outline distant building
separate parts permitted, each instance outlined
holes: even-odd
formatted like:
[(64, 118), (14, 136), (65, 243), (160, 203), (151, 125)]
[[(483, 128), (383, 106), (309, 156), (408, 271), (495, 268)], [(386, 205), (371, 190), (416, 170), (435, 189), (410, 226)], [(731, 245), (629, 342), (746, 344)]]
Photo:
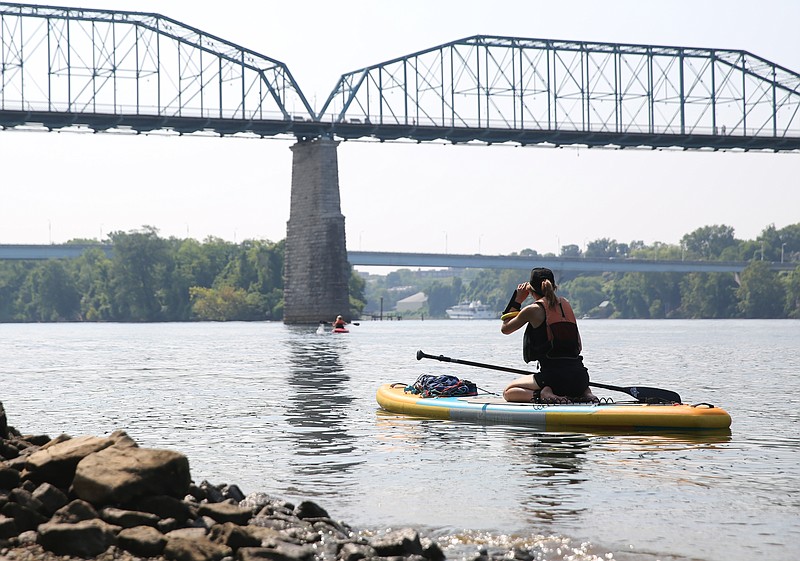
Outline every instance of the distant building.
[(428, 298), (423, 292), (418, 292), (410, 296), (396, 302), (396, 308), (397, 312), (415, 312), (426, 306)]

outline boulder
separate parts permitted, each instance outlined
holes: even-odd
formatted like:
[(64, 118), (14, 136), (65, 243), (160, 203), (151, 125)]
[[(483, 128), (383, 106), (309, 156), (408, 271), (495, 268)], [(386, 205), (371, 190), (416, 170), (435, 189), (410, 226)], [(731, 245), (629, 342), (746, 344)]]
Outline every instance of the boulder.
[(132, 447), (109, 447), (85, 456), (77, 465), (72, 487), (75, 495), (96, 505), (128, 502), (138, 497), (153, 495), (166, 495), (176, 497), (184, 497), (187, 493), (190, 483), (189, 461), (185, 455), (169, 450)]
[(98, 519), (77, 522), (73, 524), (66, 523), (50, 522), (40, 525), (38, 531), (37, 541), (44, 549), (56, 554), (85, 557), (95, 557), (107, 550), (116, 541), (116, 534), (120, 531), (119, 527), (112, 526)]
[(101, 519), (110, 524), (126, 528), (130, 528), (146, 526), (156, 528), (160, 520), (157, 515), (145, 512), (126, 510), (109, 507), (101, 510), (99, 514)]
[(207, 516), (219, 523), (231, 522), (238, 525), (246, 525), (253, 515), (250, 509), (226, 502), (218, 503), (205, 503), (198, 506), (198, 514), (202, 516)]
[(3, 515), (0, 515), (0, 540), (7, 539), (18, 535), (19, 531), (18, 530), (14, 519), (7, 517)]
[(226, 557), (231, 556), (233, 552), (228, 546), (215, 543), (204, 537), (198, 538), (173, 537), (168, 540), (163, 552), (163, 556), (172, 561), (219, 561)]
[(277, 548), (251, 547), (241, 548), (237, 553), (237, 559), (240, 561), (311, 561), (314, 557), (314, 550), (309, 546), (302, 546), (290, 544), (281, 544)]
[(158, 495), (154, 496), (144, 497), (126, 504), (125, 508), (154, 514), (163, 520), (170, 519), (174, 519), (179, 523), (183, 523), (188, 519), (192, 519), (196, 518), (197, 512), (196, 513), (197, 506), (173, 497), (164, 495)]
[(9, 434), (8, 430), (7, 417), (2, 402), (0, 402), (0, 438), (4, 439), (8, 439), (10, 435)]
[(243, 527), (227, 521), (226, 523), (213, 526), (208, 536), (211, 541), (228, 546), (235, 551), (243, 547), (257, 547), (262, 546), (262, 540), (252, 533), (247, 531), (247, 527)]
[(47, 521), (47, 518), (37, 512), (18, 503), (12, 502), (8, 502), (1, 507), (0, 513), (6, 517), (14, 519), (16, 527), (19, 532), (34, 530), (41, 524)]
[(89, 436), (82, 436), (61, 441), (51, 445), (46, 445), (29, 456), (25, 464), (26, 471), (25, 477), (37, 483), (48, 482), (60, 488), (68, 488), (75, 474), (76, 467), (81, 460), (88, 456), (111, 446), (115, 443), (114, 439)]
[(135, 526), (137, 527), (128, 528), (121, 530), (117, 536), (117, 543), (118, 547), (135, 555), (145, 557), (155, 557), (160, 555), (163, 551), (167, 541), (166, 537), (153, 527), (147, 526)]
[(10, 490), (16, 488), (20, 482), (20, 473), (16, 470), (6, 466), (0, 465), (0, 489)]
[(423, 550), (419, 535), (414, 529), (401, 529), (373, 538), (370, 543), (380, 557), (385, 557), (398, 556), (421, 555)]
[(66, 523), (76, 523), (82, 521), (90, 520), (98, 518), (98, 513), (90, 503), (79, 499), (76, 499), (56, 511), (51, 518), (51, 522)]
[(33, 491), (32, 496), (38, 500), (42, 506), (42, 513), (48, 516), (52, 516), (56, 511), (66, 505), (69, 501), (68, 497), (61, 490), (49, 483), (42, 483)]
[(328, 512), (313, 501), (303, 501), (295, 508), (294, 513), (299, 519), (316, 518), (329, 518)]
[(350, 542), (343, 544), (338, 554), (337, 558), (342, 561), (358, 561), (362, 559), (376, 557), (376, 551), (370, 545)]

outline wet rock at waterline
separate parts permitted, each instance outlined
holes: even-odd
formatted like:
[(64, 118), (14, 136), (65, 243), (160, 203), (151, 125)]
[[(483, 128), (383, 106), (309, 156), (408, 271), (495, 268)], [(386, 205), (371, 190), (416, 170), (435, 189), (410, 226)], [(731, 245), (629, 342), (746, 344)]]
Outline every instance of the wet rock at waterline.
[(191, 481), (188, 458), (176, 451), (142, 448), (123, 431), (117, 431), (107, 437), (61, 435), (52, 439), (45, 435), (23, 435), (9, 425), (6, 413), (0, 402), (0, 558), (19, 561), (50, 560), (73, 558), (133, 561), (142, 557), (165, 559), (171, 561), (311, 561), (330, 560), (355, 561), (379, 559), (426, 561), (441, 561), (445, 558), (439, 546), (410, 529), (394, 531), (367, 538), (356, 534), (347, 524), (331, 519), (327, 511), (315, 502), (304, 501), (297, 505), (260, 493), (246, 495), (235, 485), (213, 485), (206, 481), (196, 484)]

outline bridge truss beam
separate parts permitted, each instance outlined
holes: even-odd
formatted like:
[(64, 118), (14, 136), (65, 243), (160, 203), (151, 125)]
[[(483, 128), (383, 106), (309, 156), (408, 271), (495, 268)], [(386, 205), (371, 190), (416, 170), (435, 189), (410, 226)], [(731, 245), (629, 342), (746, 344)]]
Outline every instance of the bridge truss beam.
[(138, 132), (167, 128), (182, 132), (212, 130), (223, 134), (261, 128), (269, 135), (285, 132), (289, 126), (274, 123), (289, 122), (299, 114), (300, 120), (313, 119), (313, 111), (286, 66), (280, 62), (158, 14), (0, 3), (0, 49), (2, 53), (0, 80), (0, 126), (9, 127), (39, 123), (49, 129), (83, 125), (97, 131), (126, 126)]
[(735, 148), (787, 150), (800, 149), (800, 75), (745, 51), (545, 40), (475, 35), (343, 75), (321, 111), (318, 120), (354, 126), (353, 135), (363, 133), (363, 125), (373, 126), (373, 135), (381, 140), (404, 137), (425, 140), (537, 143), (624, 147), (634, 146), (727, 149)]

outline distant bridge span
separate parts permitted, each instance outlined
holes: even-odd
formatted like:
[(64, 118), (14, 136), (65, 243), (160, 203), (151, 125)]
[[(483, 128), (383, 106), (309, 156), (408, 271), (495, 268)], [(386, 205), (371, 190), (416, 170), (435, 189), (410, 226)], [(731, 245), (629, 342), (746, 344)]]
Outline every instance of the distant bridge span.
[[(407, 267), (497, 269), (513, 269), (528, 270), (536, 266), (547, 267), (560, 273), (619, 272), (676, 272), (739, 273), (750, 263), (745, 261), (688, 261), (637, 259), (617, 259), (511, 256), (472, 255), (361, 251), (347, 251), (348, 261), (353, 266)], [(113, 246), (105, 244), (54, 244), (50, 245), (0, 245), (0, 260), (40, 260), (78, 257), (89, 249), (98, 248), (108, 256), (113, 255)], [(778, 271), (791, 271), (797, 267), (798, 263), (787, 263), (769, 262), (770, 269)]]

